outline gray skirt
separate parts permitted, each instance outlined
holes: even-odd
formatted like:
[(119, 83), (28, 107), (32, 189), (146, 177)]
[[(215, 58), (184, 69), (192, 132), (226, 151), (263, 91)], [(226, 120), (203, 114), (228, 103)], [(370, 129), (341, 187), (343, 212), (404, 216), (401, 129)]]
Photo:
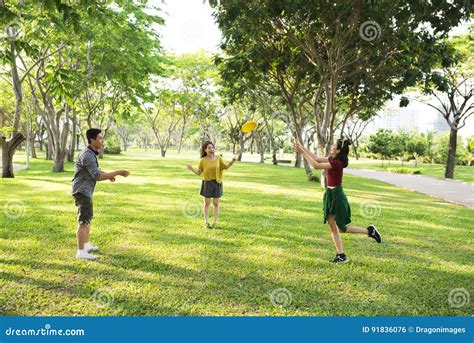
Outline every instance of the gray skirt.
[(223, 193), (223, 185), (222, 183), (218, 183), (216, 180), (206, 181), (203, 180), (201, 186), (200, 195), (207, 198), (218, 198), (222, 197)]

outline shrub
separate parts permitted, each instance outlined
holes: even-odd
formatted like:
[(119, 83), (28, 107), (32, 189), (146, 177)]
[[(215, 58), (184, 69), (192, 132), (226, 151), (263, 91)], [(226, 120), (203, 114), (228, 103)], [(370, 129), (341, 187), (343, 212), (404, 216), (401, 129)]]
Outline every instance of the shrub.
[(119, 144), (113, 140), (108, 140), (106, 146), (104, 150), (104, 153), (107, 154), (117, 155), (121, 153), (121, 148)]
[(422, 170), (419, 168), (387, 168), (387, 171), (396, 173), (409, 174), (422, 174)]

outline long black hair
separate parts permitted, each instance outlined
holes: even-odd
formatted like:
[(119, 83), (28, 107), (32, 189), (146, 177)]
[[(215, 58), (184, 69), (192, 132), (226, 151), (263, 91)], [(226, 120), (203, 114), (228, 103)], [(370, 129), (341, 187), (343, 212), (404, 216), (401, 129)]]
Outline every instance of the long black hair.
[(334, 158), (334, 159), (339, 160), (343, 162), (343, 166), (344, 168), (348, 166), (348, 162), (349, 162), (348, 158), (349, 150), (349, 146), (353, 143), (348, 139), (346, 140), (342, 139), (338, 139), (336, 143), (337, 150), (339, 150), (339, 152)]
[(206, 157), (207, 155), (206, 150), (209, 145), (213, 145), (214, 147), (214, 143), (210, 141), (205, 141), (201, 148), (200, 154), (201, 152), (201, 158)]

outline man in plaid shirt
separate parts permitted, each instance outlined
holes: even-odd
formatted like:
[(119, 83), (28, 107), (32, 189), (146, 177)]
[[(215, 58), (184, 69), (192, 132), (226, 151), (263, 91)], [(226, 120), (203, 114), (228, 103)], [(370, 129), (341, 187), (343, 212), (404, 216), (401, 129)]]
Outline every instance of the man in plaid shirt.
[(75, 203), (78, 208), (77, 249), (76, 257), (84, 259), (95, 260), (97, 257), (89, 252), (98, 250), (98, 248), (89, 242), (90, 227), (93, 216), (93, 194), (97, 181), (109, 180), (114, 183), (116, 176), (120, 175), (126, 178), (130, 173), (126, 170), (119, 170), (112, 172), (105, 172), (100, 170), (97, 158), (100, 150), (104, 145), (104, 138), (100, 129), (89, 129), (86, 133), (89, 146), (78, 155), (75, 165), (74, 177), (72, 181), (72, 194), (75, 200)]

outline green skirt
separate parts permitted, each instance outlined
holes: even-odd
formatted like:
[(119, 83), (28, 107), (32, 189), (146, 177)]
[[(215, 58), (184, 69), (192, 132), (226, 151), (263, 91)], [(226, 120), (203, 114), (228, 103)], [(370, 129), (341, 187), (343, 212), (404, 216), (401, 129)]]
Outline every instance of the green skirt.
[(329, 215), (331, 215), (334, 217), (338, 227), (341, 232), (346, 232), (347, 226), (351, 221), (350, 217), (351, 213), (350, 206), (346, 196), (341, 185), (337, 187), (332, 189), (328, 188), (325, 190), (323, 203), (324, 207), (324, 223), (326, 223)]

